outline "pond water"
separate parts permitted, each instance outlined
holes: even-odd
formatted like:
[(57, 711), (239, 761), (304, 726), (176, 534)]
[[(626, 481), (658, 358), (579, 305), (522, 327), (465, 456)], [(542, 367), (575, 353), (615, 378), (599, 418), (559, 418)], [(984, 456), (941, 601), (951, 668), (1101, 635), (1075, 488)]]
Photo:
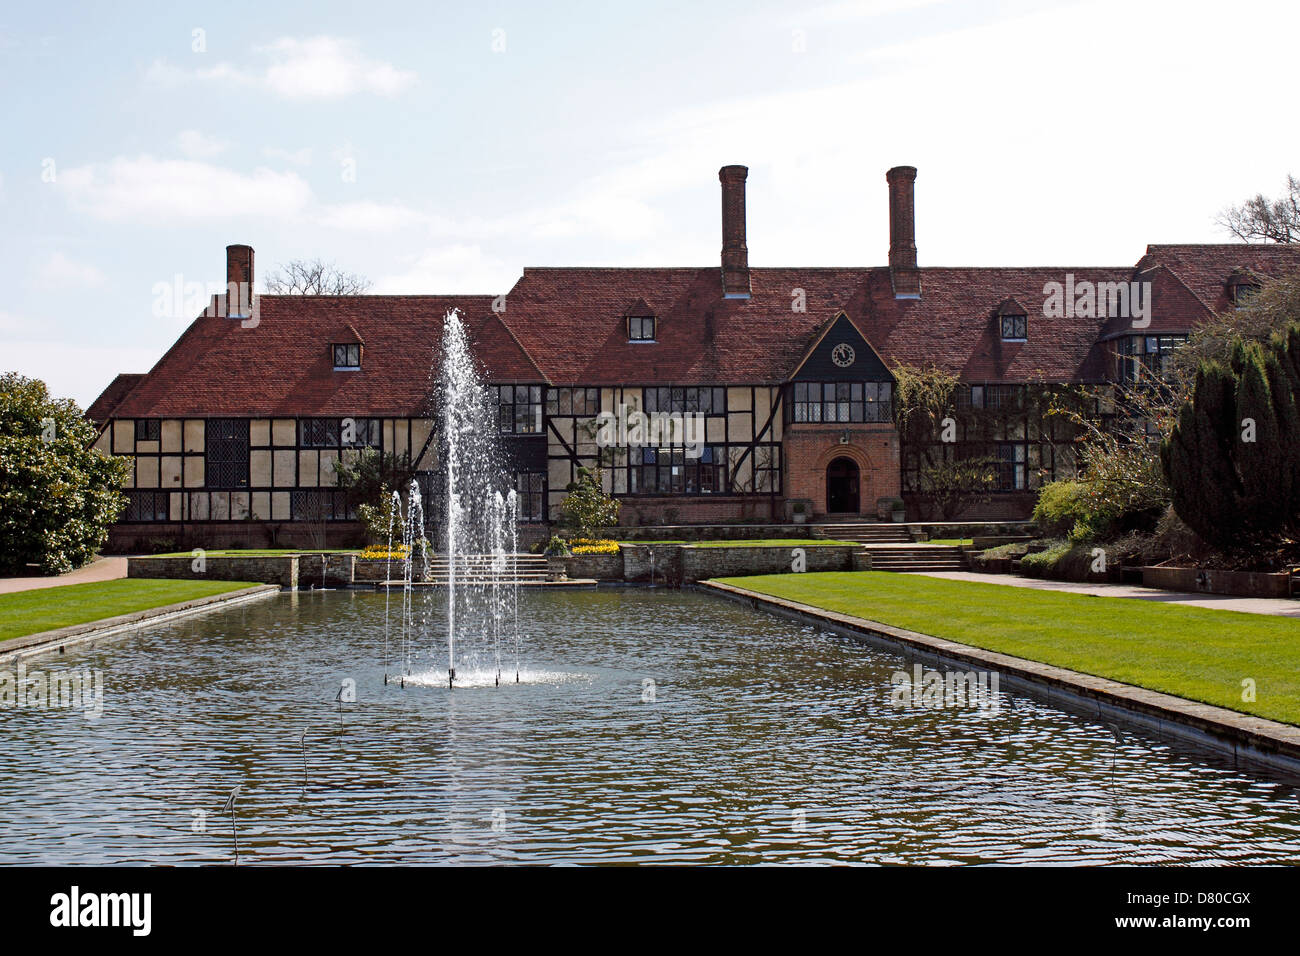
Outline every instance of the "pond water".
[[(27, 670), (86, 666), (103, 671), (103, 716), (89, 720), (81, 711), (0, 708), (0, 863), (232, 863), (241, 863), (525, 862), (530, 863), (696, 862), (1003, 863), (1279, 862), (1300, 860), (1300, 802), (1289, 784), (1233, 769), (1207, 754), (1054, 709), (1025, 696), (998, 694), (996, 708), (901, 708), (891, 705), (891, 674), (911, 668), (911, 660), (701, 594), (651, 589), (525, 592), (520, 611), (525, 643), (521, 684), (445, 687), (445, 645), (418, 639), (412, 680), (384, 685), (384, 595), (367, 592), (290, 593), (108, 639), (93, 650), (27, 661)], [(438, 598), (416, 597), (436, 634), (442, 619)], [(355, 702), (336, 700), (344, 682), (355, 682)], [(226, 799), (237, 785), (233, 825)]]

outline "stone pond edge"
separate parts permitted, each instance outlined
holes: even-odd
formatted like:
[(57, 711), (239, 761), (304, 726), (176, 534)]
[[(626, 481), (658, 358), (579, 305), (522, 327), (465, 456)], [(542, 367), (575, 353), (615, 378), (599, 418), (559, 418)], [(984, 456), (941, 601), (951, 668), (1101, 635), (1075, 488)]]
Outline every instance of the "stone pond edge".
[(1300, 779), (1300, 728), (1164, 693), (923, 634), (714, 581), (702, 581), (695, 588), (743, 604), (895, 651), (904, 650), (930, 664), (975, 666), (998, 672), (1000, 684), (1030, 693), (1062, 707), (1106, 720), (1121, 721), (1163, 737), (1177, 739), (1231, 758), (1239, 766), (1262, 768)]
[(281, 587), (269, 584), (261, 584), (251, 587), (129, 613), (117, 616), (13, 638), (0, 643), (0, 662), (7, 663), (30, 656), (63, 649), (127, 630), (131, 630), (213, 610), (264, 598), (281, 592)]

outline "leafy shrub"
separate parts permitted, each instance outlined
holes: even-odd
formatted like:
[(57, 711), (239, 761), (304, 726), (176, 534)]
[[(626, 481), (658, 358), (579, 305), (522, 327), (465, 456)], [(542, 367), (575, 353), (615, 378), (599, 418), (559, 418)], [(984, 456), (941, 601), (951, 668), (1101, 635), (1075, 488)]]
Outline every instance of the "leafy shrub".
[(548, 556), (567, 556), (572, 553), (568, 543), (565, 539), (553, 535), (549, 540), (546, 545), (543, 553)]
[(1208, 543), (1230, 554), (1264, 549), (1284, 539), (1300, 537), (1300, 323), (1291, 322), (1287, 329), (1272, 336), (1267, 342), (1235, 340), (1229, 362), (1203, 361), (1197, 371), (1191, 399), (1181, 407), (1175, 428), (1161, 446), (1161, 459), (1169, 482), (1173, 507), (1186, 524)]
[(589, 536), (598, 529), (617, 525), (619, 512), (619, 502), (603, 491), (603, 470), (580, 468), (576, 479), (567, 486), (568, 494), (561, 506), (562, 522), (565, 527), (572, 529), (582, 536)]
[(1071, 545), (1064, 541), (1058, 541), (1050, 544), (1046, 549), (1030, 554), (1026, 554), (1020, 561), (1020, 572), (1027, 577), (1043, 578), (1049, 576), (1048, 572), (1071, 550)]
[(120, 489), (130, 472), (129, 460), (95, 452), (96, 429), (73, 401), (52, 399), (44, 382), (12, 373), (0, 374), (0, 571), (23, 571), (28, 564), (36, 564), (44, 574), (66, 573), (86, 563), (107, 540), (109, 527), (117, 520), (127, 500)]
[(1051, 537), (1066, 537), (1075, 542), (1104, 540), (1113, 534), (1121, 517), (1114, 509), (1114, 505), (1084, 481), (1055, 481), (1042, 486), (1033, 514), (1033, 519), (1043, 533)]

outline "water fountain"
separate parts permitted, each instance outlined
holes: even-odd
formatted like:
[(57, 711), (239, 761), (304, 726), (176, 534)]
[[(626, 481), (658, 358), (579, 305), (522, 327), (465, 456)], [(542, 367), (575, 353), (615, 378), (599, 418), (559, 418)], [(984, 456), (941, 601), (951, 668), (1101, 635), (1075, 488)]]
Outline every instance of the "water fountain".
[[(446, 620), (446, 686), (456, 687), (458, 668), (477, 677), (490, 667), (493, 684), (499, 687), (502, 671), (502, 643), (514, 646), (515, 682), (520, 682), (520, 640), (518, 618), (517, 532), (518, 502), (514, 489), (501, 493), (507, 482), (497, 441), (497, 412), (487, 387), (480, 380), (460, 315), (454, 309), (446, 314), (438, 394), (445, 501), (445, 580)], [(401, 619), (403, 666), (402, 686), (412, 674), (413, 661), (428, 630), (415, 614), (422, 607), (413, 600), (420, 581), (430, 579), (427, 533), (420, 486), (412, 479), (403, 513), (401, 497), (394, 491), (389, 531), (389, 589), (395, 584), (390, 571), (394, 525), (400, 524), (403, 550)], [(389, 660), (389, 609), (385, 607), (385, 682)], [(424, 562), (417, 566), (417, 547)]]

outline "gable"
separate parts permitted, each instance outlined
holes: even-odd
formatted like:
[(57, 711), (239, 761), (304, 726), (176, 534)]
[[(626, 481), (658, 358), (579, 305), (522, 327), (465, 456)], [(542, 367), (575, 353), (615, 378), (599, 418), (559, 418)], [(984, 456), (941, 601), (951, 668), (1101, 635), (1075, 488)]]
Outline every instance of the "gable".
[(795, 381), (892, 381), (893, 377), (875, 350), (845, 314), (841, 313), (817, 342), (791, 378)]

